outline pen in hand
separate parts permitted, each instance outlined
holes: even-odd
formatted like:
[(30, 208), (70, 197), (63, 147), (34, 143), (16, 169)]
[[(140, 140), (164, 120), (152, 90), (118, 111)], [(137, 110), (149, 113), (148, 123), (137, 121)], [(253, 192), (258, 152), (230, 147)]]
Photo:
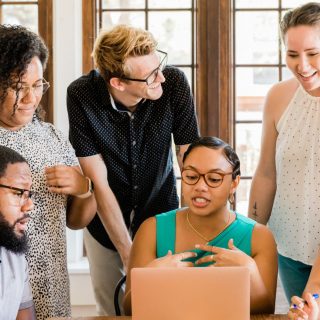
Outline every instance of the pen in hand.
[[(312, 295), (314, 299), (318, 299), (319, 298), (319, 294), (317, 293), (313, 294)], [(295, 304), (294, 304), (291, 306), (295, 309), (296, 309), (299, 307)], [(304, 300), (301, 302), (306, 303), (308, 303)]]

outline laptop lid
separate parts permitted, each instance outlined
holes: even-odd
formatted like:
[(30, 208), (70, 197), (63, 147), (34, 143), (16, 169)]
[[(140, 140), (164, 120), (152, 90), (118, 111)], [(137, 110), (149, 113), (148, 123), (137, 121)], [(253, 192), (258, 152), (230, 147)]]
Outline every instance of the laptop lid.
[(227, 320), (250, 320), (250, 282), (249, 269), (242, 267), (206, 267), (204, 268), (134, 268), (131, 272), (131, 285), (132, 319), (135, 320), (206, 320), (220, 319)]

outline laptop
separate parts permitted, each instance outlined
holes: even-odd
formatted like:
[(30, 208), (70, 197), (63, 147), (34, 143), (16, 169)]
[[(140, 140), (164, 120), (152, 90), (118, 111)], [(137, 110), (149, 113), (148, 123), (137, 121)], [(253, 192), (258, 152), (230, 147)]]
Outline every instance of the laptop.
[(200, 268), (134, 268), (131, 272), (131, 286), (132, 320), (213, 320), (217, 319), (228, 320), (250, 320), (250, 281), (249, 270), (244, 267), (204, 267)]

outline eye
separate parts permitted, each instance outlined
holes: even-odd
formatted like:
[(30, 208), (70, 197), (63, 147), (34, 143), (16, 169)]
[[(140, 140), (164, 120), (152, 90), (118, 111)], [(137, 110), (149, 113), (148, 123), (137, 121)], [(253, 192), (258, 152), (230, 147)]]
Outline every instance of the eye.
[(295, 54), (288, 53), (287, 56), (291, 58), (297, 58), (298, 56), (299, 55)]
[(209, 182), (213, 184), (216, 184), (221, 182), (223, 178), (222, 177), (222, 176), (216, 173), (209, 173), (207, 176), (208, 183)]
[(318, 55), (318, 53), (309, 53), (308, 56), (312, 57)]
[(15, 190), (14, 193), (14, 194), (20, 198), (23, 196), (24, 192), (25, 191), (20, 190), (22, 191)]

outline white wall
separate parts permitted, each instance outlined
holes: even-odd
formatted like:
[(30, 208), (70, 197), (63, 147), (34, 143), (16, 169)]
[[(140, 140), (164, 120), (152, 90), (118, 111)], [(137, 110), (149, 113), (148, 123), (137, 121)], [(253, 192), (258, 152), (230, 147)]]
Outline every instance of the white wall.
[[(82, 0), (53, 0), (53, 43), (54, 83), (54, 125), (68, 136), (68, 118), (66, 106), (66, 89), (71, 82), (82, 75)], [(95, 314), (94, 304), (95, 304), (88, 267), (87, 260), (82, 258), (83, 254), (83, 240), (82, 231), (72, 231), (67, 229), (68, 259), (68, 267), (70, 276), (71, 298), (73, 313), (74, 316), (81, 315), (85, 315), (84, 307), (91, 316)]]

